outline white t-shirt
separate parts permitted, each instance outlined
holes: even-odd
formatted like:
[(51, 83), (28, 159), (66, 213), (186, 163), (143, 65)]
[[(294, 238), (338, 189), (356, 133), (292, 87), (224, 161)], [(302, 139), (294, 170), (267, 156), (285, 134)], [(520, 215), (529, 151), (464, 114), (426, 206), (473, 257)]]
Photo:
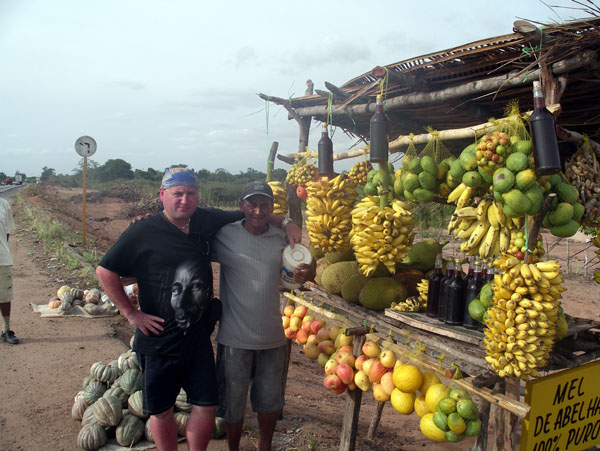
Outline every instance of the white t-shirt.
[(14, 226), (11, 207), (7, 200), (0, 198), (0, 266), (4, 266), (13, 265), (13, 264), (8, 245), (7, 235), (13, 232)]

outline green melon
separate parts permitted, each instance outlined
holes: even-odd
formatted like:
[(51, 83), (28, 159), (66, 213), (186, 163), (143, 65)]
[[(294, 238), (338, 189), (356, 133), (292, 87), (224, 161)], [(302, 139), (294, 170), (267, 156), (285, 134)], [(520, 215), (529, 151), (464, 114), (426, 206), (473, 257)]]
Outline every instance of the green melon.
[(426, 171), (422, 171), (418, 176), (419, 183), (421, 188), (423, 188), (427, 190), (432, 190), (434, 189), (436, 184), (436, 180), (434, 176), (428, 172)]
[(424, 171), (435, 177), (437, 176), (438, 172), (438, 166), (435, 161), (431, 156), (423, 156), (421, 159), (421, 165)]
[(517, 173), (527, 168), (529, 164), (528, 156), (519, 152), (514, 153), (510, 154), (506, 160), (506, 167), (514, 173)]

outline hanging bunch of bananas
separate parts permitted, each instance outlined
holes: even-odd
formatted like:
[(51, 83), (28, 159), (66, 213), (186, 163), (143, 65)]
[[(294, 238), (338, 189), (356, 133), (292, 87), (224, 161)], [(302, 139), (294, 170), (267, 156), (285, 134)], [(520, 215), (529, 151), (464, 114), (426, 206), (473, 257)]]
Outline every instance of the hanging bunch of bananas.
[(404, 301), (397, 303), (393, 302), (391, 305), (391, 308), (396, 311), (405, 312), (418, 312), (425, 309), (427, 306), (423, 307), (420, 297), (415, 296), (411, 296)]
[(391, 205), (381, 209), (379, 196), (365, 196), (355, 207), (352, 211), (352, 229), (350, 233), (350, 240), (361, 274), (367, 277), (371, 276), (380, 263), (384, 265), (391, 274), (395, 274), (395, 264), (403, 259), (411, 248), (414, 235), (412, 231), (413, 225), (413, 218), (411, 212), (402, 206), (403, 202), (398, 200), (391, 201)]
[(425, 308), (427, 307), (427, 299), (429, 286), (429, 282), (428, 279), (423, 278), (417, 285), (417, 289), (419, 293), (419, 300), (422, 306)]
[(494, 275), (492, 307), (488, 308), (488, 316), (485, 321), (484, 340), (486, 355), (485, 359), (501, 377), (514, 375), (526, 381), (529, 376), (539, 377), (538, 369), (546, 366), (557, 335), (557, 322), (559, 318), (561, 292), (566, 289), (562, 286), (563, 278), (559, 263), (555, 260), (528, 264), (515, 257), (505, 254), (494, 262), (494, 266), (502, 271)]
[(331, 180), (324, 178), (319, 181), (308, 182), (306, 189), (308, 193), (307, 204), (307, 216), (306, 225), (311, 243), (315, 249), (319, 249), (324, 252), (347, 251), (350, 247), (349, 234), (352, 226), (351, 219), (351, 211), (356, 198), (355, 184), (346, 179), (344, 175), (340, 174)]
[(286, 216), (288, 211), (287, 200), (287, 193), (285, 188), (280, 181), (272, 181), (268, 183), (271, 188), (273, 192), (274, 197), (273, 204), (274, 207), (273, 214), (281, 216)]
[(455, 203), (458, 209), (469, 205), (476, 191), (476, 189), (468, 186), (464, 183), (460, 183), (455, 189), (450, 192), (447, 199), (449, 203)]
[(494, 258), (503, 253), (508, 251), (511, 245), (511, 238), (524, 226), (524, 218), (512, 218), (504, 214), (502, 207), (496, 200), (488, 199), (482, 199), (477, 206), (457, 206), (449, 222), (448, 231), (453, 233), (456, 238), (465, 240), (460, 246), (459, 250), (467, 255), (477, 255), (482, 258)]
[[(595, 252), (600, 258), (600, 227), (596, 227), (595, 230), (595, 236), (592, 240), (592, 243), (598, 248)], [(596, 283), (600, 284), (600, 270), (594, 272), (593, 276)]]

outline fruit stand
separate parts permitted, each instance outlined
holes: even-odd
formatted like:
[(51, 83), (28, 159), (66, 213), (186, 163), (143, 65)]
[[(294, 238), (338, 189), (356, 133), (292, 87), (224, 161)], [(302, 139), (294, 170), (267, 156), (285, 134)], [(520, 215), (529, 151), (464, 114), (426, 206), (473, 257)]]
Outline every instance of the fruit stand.
[[(598, 109), (598, 94), (589, 81), (599, 46), (598, 19), (538, 28), (515, 22), (519, 32), (374, 69), (338, 88), (328, 83), (329, 93), (312, 94), (312, 81), (305, 97), (286, 100), (260, 94), (262, 98), (283, 106), (300, 125), (300, 145), (298, 153), (278, 157), (292, 166), (287, 193), (306, 199), (306, 225), (314, 257), (319, 258), (316, 283), (306, 284), (306, 290), (283, 294), (287, 310), (282, 318), (287, 337), (301, 345), (307, 357), (317, 359), (326, 373), (324, 385), (335, 393), (348, 393), (340, 449), (352, 449), (362, 392), (371, 391), (379, 404), (389, 400), (400, 414), (418, 413), (422, 434), (434, 441), (457, 441), (477, 435), (474, 449), (486, 449), (491, 406), (495, 406), (495, 446), (499, 449), (583, 449), (600, 442), (600, 425), (594, 417), (600, 413), (600, 394), (590, 381), (600, 370), (600, 322), (564, 315), (560, 300), (568, 298), (559, 262), (545, 257), (540, 231), (543, 227), (558, 239), (572, 236), (583, 226), (596, 227), (593, 243), (599, 245), (597, 220), (600, 191), (596, 159), (600, 156), (597, 132), (582, 115), (582, 93), (589, 94), (589, 109)], [(315, 167), (302, 169), (316, 154), (307, 148), (310, 118), (366, 138), (369, 146), (333, 155), (333, 160), (360, 158), (347, 175), (315, 174)], [(447, 222), (447, 231), (459, 244), (448, 253), (442, 272), (443, 244), (418, 242), (413, 231), (415, 215), (434, 204), (454, 208)], [(384, 108), (388, 127), (376, 129), (374, 96), (380, 109)], [(395, 168), (386, 158), (402, 151), (403, 156)], [(357, 337), (344, 346), (340, 328)], [(427, 120), (428, 133), (415, 135), (410, 131), (424, 129)], [(471, 395), (480, 398), (479, 408), (473, 407)], [(555, 399), (551, 406), (541, 407), (548, 397)], [(463, 277), (464, 265), (470, 256), (469, 271)], [(325, 320), (337, 324), (326, 332)], [(301, 218), (300, 212), (290, 209), (292, 218)], [(377, 413), (370, 426), (377, 429)]]

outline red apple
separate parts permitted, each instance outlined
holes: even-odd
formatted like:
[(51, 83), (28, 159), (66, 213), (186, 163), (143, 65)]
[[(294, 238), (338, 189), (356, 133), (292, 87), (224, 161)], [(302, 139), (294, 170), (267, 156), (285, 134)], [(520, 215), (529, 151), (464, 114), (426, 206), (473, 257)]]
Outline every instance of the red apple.
[(318, 349), (323, 353), (329, 355), (329, 356), (335, 352), (334, 343), (330, 340), (323, 340), (325, 341), (320, 341), (318, 344)]
[(297, 331), (296, 335), (296, 339), (297, 343), (302, 345), (306, 343), (308, 338), (308, 333), (303, 329), (301, 329)]
[(314, 343), (308, 342), (303, 346), (303, 350), (307, 358), (311, 359), (312, 360), (317, 360), (319, 356), (320, 352), (316, 344)]
[(353, 342), (353, 336), (349, 336), (344, 333), (340, 332), (337, 336), (335, 340), (336, 347), (338, 348), (342, 346), (351, 346)]
[(373, 391), (373, 395), (376, 400), (380, 402), (385, 402), (389, 401), (390, 397), (390, 396), (383, 388), (380, 383), (374, 383), (372, 387)]
[(319, 343), (317, 336), (315, 334), (311, 334), (308, 336), (307, 343), (314, 343), (315, 345)]
[(342, 385), (336, 388), (332, 388), (332, 392), (335, 394), (340, 394), (346, 391), (347, 387), (346, 385), (342, 383)]
[(358, 370), (362, 370), (363, 368), (363, 363), (370, 358), (366, 355), (364, 354), (360, 354), (355, 360), (355, 368)]
[(284, 333), (287, 339), (295, 339), (296, 335), (296, 331), (294, 331), (289, 327), (285, 329), (284, 328)]
[(317, 337), (319, 341), (319, 342), (327, 340), (330, 340), (329, 331), (329, 329), (324, 327), (320, 329), (319, 329), (317, 333)]
[(291, 304), (287, 304), (284, 308), (284, 315), (290, 317), (291, 317), (294, 311), (295, 307)]
[(390, 396), (395, 387), (396, 388), (393, 381), (393, 373), (392, 371), (388, 371), (382, 376), (380, 380), (380, 384), (384, 391)]
[(342, 386), (344, 385), (339, 377), (335, 374), (329, 374), (331, 375), (327, 375), (324, 379), (323, 384), (326, 388), (333, 390), (338, 389)]
[(321, 320), (314, 320), (311, 324), (311, 332), (314, 332), (312, 333), (317, 334), (318, 331), (326, 326), (326, 325), (325, 321)]
[(369, 369), (369, 380), (373, 383), (378, 383), (383, 375), (387, 372), (387, 368), (378, 360), (375, 360), (372, 364)]
[(308, 311), (308, 308), (304, 305), (298, 305), (294, 310), (293, 315), (297, 316), (301, 318), (304, 318)]
[(348, 352), (340, 353), (338, 351), (336, 358), (336, 362), (337, 360), (338, 364), (345, 363), (349, 365), (354, 368), (355, 362), (355, 358), (353, 354)]
[(335, 360), (330, 358), (325, 365), (324, 370), (326, 375), (332, 374), (336, 374), (336, 369), (338, 365), (336, 361)]
[(348, 353), (346, 352), (353, 353), (353, 348), (352, 346), (344, 345), (345, 346), (337, 347), (336, 346), (336, 350), (338, 354), (343, 353)]
[(351, 366), (346, 363), (338, 364), (335, 370), (335, 374), (337, 374), (341, 381), (345, 384), (349, 384), (353, 382), (354, 378), (354, 371)]

